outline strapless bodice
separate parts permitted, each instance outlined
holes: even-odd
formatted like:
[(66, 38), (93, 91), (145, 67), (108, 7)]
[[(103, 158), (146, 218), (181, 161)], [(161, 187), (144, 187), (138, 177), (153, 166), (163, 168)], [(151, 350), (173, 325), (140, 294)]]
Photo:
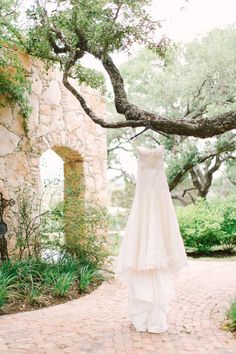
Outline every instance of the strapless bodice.
[(142, 169), (152, 169), (164, 168), (164, 146), (162, 145), (154, 149), (144, 148), (146, 147), (140, 147), (136, 148), (138, 153), (138, 157), (139, 167)]

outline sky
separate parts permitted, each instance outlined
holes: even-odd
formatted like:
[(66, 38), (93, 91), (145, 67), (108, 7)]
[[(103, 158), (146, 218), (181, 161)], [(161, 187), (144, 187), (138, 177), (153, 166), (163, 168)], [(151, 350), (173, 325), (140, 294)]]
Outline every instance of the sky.
[[(158, 33), (168, 36), (171, 40), (179, 42), (188, 42), (199, 36), (202, 36), (214, 28), (226, 27), (228, 25), (236, 23), (236, 0), (157, 0), (152, 0), (151, 12), (153, 19), (161, 21), (162, 27)], [(120, 53), (112, 56), (117, 64), (121, 64), (128, 59), (127, 55)]]
[(160, 17), (163, 21), (162, 23), (164, 32), (171, 38), (177, 41), (188, 41), (200, 34), (201, 35), (214, 28), (224, 27), (226, 25), (236, 22), (236, 0), (190, 0), (187, 2), (183, 0), (153, 0), (153, 4), (152, 8), (156, 18)]

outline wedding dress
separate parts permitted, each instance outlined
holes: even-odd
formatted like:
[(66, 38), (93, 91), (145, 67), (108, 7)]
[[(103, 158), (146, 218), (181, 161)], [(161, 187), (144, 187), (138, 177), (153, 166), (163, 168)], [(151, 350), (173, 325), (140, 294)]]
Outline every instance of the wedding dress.
[(160, 146), (152, 150), (142, 147), (137, 148), (138, 158), (138, 169), (135, 193), (128, 220), (118, 259), (117, 270), (119, 277), (126, 282), (128, 286), (128, 316), (137, 331), (148, 331), (154, 333), (161, 333), (167, 331), (168, 327), (167, 320), (171, 300), (173, 299), (175, 292), (175, 287), (174, 280), (175, 276), (183, 266), (187, 265), (187, 259), (182, 238), (180, 234), (179, 227), (177, 219), (169, 190), (164, 167), (164, 147)]

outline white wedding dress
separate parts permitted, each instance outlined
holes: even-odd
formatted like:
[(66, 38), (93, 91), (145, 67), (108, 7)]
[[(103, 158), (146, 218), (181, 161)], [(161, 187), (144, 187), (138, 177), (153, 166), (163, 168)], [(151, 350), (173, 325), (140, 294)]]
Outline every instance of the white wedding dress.
[(187, 259), (182, 238), (180, 233), (177, 219), (169, 190), (164, 168), (164, 147), (160, 146), (152, 150), (142, 147), (137, 148), (138, 158), (138, 170), (135, 194), (126, 227), (124, 238), (122, 242), (117, 265), (117, 272), (120, 278), (125, 281), (128, 286), (128, 316), (137, 331), (148, 331), (154, 333), (161, 333), (167, 331), (168, 328), (167, 317), (171, 301), (175, 293), (174, 277), (183, 266), (187, 265)]

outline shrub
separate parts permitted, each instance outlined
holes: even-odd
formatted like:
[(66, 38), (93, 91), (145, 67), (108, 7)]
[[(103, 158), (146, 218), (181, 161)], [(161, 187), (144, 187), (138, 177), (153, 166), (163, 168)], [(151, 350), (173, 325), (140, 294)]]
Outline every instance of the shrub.
[(16, 191), (16, 198), (15, 196), (16, 203), (11, 215), (10, 220), (11, 218), (11, 236), (15, 242), (14, 248), (11, 254), (11, 258), (12, 257), (20, 259), (31, 257), (37, 258), (40, 257), (43, 248), (43, 244), (40, 231), (42, 223), (42, 216), (48, 213), (41, 211), (40, 201), (37, 200), (38, 196), (34, 193), (28, 188), (23, 188)]
[(220, 243), (222, 244), (223, 248), (229, 251), (232, 251), (236, 245), (236, 207), (234, 206), (229, 205), (224, 207), (223, 219), (221, 223)]
[(183, 238), (187, 250), (192, 250), (199, 254), (208, 254), (212, 252), (213, 248), (220, 246), (228, 251), (232, 251), (236, 244), (235, 231), (236, 233), (236, 209), (230, 200), (222, 201), (208, 201), (203, 199), (199, 199), (196, 204), (185, 207), (178, 207), (177, 212), (181, 234)]

